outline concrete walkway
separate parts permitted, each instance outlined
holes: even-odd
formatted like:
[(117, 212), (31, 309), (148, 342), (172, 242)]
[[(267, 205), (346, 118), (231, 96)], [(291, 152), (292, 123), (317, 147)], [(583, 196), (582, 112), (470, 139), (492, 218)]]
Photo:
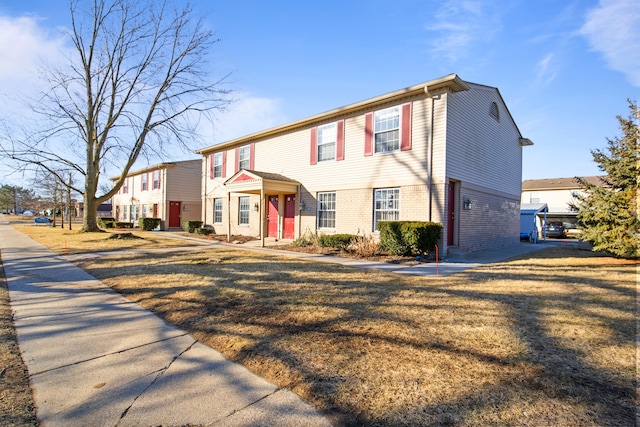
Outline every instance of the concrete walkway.
[(162, 426), (193, 425), (226, 426), (330, 426), (330, 422), (288, 389), (282, 389), (253, 374), (243, 367), (225, 359), (216, 351), (199, 343), (186, 333), (165, 323), (150, 312), (127, 300), (85, 272), (13, 228), (0, 215), (0, 247), (3, 265), (9, 286), (11, 302), (21, 351), (28, 368), (39, 420), (42, 426)]

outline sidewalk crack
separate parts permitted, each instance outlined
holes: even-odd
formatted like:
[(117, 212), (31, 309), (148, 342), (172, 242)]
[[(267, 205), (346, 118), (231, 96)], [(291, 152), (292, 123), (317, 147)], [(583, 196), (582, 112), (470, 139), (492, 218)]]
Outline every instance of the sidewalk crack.
[(117, 427), (120, 423), (127, 415), (130, 410), (138, 399), (148, 391), (164, 374), (172, 365), (175, 361), (192, 348), (197, 342), (195, 339), (190, 345), (181, 352), (174, 357), (165, 367), (159, 369), (155, 377), (138, 395), (134, 397), (131, 403), (122, 413), (115, 427)]

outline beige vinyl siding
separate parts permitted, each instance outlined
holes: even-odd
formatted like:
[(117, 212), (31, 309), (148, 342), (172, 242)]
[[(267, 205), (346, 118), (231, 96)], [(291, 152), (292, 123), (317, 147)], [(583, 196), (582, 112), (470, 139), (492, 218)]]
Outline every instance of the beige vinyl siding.
[[(522, 150), (519, 140), (520, 136), (507, 111), (497, 91), (493, 88), (470, 84), (472, 90), (449, 95), (447, 131), (447, 177), (514, 195), (519, 199), (521, 190)], [(492, 102), (497, 102), (500, 112), (500, 122), (496, 121), (489, 114)]]

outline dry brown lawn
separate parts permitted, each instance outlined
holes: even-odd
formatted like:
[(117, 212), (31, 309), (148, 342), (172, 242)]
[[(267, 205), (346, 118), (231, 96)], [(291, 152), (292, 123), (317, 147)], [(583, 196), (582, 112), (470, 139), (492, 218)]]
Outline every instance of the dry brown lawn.
[[(170, 253), (112, 254), (79, 262), (80, 266), (113, 288), (236, 361), (281, 386), (289, 388), (332, 417), (337, 425), (402, 426), (439, 425), (624, 426), (636, 424), (636, 323), (637, 263), (568, 247), (552, 247), (524, 257), (481, 267), (447, 277), (410, 277), (231, 248), (221, 247)], [(89, 251), (73, 246), (68, 240), (66, 251)]]
[(0, 426), (34, 426), (38, 425), (33, 397), (29, 384), (28, 373), (19, 349), (9, 302), (9, 295), (3, 268), (0, 264)]

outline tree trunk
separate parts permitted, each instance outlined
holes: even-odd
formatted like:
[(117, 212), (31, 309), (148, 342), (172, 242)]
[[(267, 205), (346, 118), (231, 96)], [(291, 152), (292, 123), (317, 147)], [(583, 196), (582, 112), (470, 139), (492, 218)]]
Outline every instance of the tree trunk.
[(97, 209), (99, 205), (98, 201), (93, 197), (89, 197), (85, 194), (84, 200), (83, 223), (82, 232), (99, 232), (102, 230), (98, 227), (97, 216)]

